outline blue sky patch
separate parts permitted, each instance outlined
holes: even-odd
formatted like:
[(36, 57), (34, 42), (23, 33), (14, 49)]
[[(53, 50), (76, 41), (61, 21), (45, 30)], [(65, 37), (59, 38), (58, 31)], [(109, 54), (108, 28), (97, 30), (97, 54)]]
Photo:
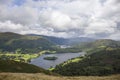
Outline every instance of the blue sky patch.
[(21, 6), (21, 5), (25, 3), (26, 0), (14, 0), (13, 3), (15, 5)]

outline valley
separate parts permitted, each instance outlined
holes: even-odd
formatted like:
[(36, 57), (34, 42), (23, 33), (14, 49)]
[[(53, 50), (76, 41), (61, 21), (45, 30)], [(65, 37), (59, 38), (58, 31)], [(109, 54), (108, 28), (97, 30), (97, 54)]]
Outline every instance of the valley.
[[(59, 65), (59, 64), (64, 62), (72, 58), (75, 58), (82, 55), (82, 54), (86, 54), (84, 52), (81, 52), (77, 53), (63, 53), (49, 54), (44, 54), (35, 59), (32, 59), (30, 63), (43, 68), (46, 69), (53, 68), (57, 65)], [(55, 60), (46, 60), (43, 58), (48, 57), (53, 57), (54, 56), (58, 58)]]
[[(64, 80), (82, 80), (82, 78), (86, 80), (119, 80), (120, 68), (120, 41), (117, 41), (109, 39), (98, 39), (84, 38), (81, 40), (82, 38), (75, 38), (70, 40), (62, 38), (44, 36), (40, 35), (20, 35), (20, 34), (5, 32), (7, 33), (0, 33), (0, 79), (2, 80), (6, 75), (6, 80), (14, 79), (16, 80), (16, 76), (18, 78), (17, 80), (21, 79), (24, 80), (24, 79), (37, 80), (38, 78), (48, 80), (57, 80), (55, 79)], [(70, 47), (65, 47), (65, 46), (69, 46)], [(18, 77), (18, 75), (22, 75), (20, 76)], [(24, 74), (24, 78), (22, 77)], [(50, 76), (50, 78), (47, 77)], [(68, 41), (67, 43), (65, 42)]]
[(0, 80), (120, 80), (120, 0), (0, 0)]

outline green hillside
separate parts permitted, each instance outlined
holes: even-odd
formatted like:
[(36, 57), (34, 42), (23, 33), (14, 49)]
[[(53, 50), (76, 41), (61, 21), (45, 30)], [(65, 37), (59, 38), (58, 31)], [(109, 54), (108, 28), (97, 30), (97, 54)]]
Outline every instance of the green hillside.
[(35, 36), (21, 35), (15, 33), (7, 32), (5, 33), (0, 33), (0, 50), (5, 51), (14, 52), (16, 51), (14, 50), (21, 49), (22, 52), (29, 52), (33, 53), (38, 52), (42, 50), (52, 49), (53, 46), (56, 46), (48, 40), (40, 36)]
[(13, 61), (7, 60), (0, 60), (0, 73), (4, 72), (8, 72), (19, 73), (39, 73), (52, 74), (50, 72), (43, 69), (34, 65), (20, 62)]
[(91, 48), (104, 47), (120, 47), (120, 41), (117, 41), (109, 39), (99, 39), (101, 40), (97, 40), (92, 42), (85, 42), (75, 45), (74, 46), (74, 47), (78, 47), (84, 49)]
[(27, 35), (34, 36), (43, 36), (41, 37), (45, 38), (50, 41), (58, 45), (69, 45), (69, 46), (73, 45), (84, 42), (91, 42), (97, 40), (92, 38), (86, 37), (81, 37), (71, 38), (67, 38), (57, 37), (49, 36), (41, 35), (33, 34), (29, 34)]
[(79, 61), (78, 59), (75, 61), (76, 58), (65, 62), (66, 63), (63, 63), (55, 67), (56, 68), (52, 71), (62, 75), (71, 76), (87, 75), (106, 75), (120, 73), (120, 48), (107, 48), (107, 49), (96, 52), (91, 54), (87, 56), (84, 56), (84, 58), (79, 57)]
[(119, 48), (120, 46), (120, 41), (117, 41), (109, 39), (101, 39), (91, 42), (84, 42), (73, 46), (73, 48), (77, 48), (87, 52), (90, 53), (96, 52), (104, 49), (109, 47), (114, 48)]

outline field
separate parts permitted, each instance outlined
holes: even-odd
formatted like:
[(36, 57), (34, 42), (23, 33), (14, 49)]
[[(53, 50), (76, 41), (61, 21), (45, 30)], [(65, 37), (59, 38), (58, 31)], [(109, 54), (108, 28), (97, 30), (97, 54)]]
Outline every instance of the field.
[(100, 77), (96, 76), (84, 76), (74, 77), (70, 77), (56, 76), (47, 75), (40, 73), (33, 74), (19, 73), (0, 73), (0, 80), (120, 80), (120, 74), (108, 76), (104, 76)]
[[(39, 57), (41, 55), (49, 52), (50, 54), (50, 51), (46, 50), (44, 50), (38, 53), (30, 54), (31, 53), (26, 53), (22, 54), (17, 52), (16, 53), (6, 52), (7, 53), (3, 52), (5, 53), (0, 52), (0, 59), (5, 60), (12, 60), (20, 62), (27, 62), (25, 63), (30, 62), (31, 59)], [(52, 51), (51, 52), (52, 54)]]
[(16, 54), (6, 53), (8, 54), (0, 54), (0, 59), (5, 60), (12, 60), (20, 62), (29, 62), (31, 59), (36, 58), (40, 55), (38, 54), (18, 54), (14, 53)]

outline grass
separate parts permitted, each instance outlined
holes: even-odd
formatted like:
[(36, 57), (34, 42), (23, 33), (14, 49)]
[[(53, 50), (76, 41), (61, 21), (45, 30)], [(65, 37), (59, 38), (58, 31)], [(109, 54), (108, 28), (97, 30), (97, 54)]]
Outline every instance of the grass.
[(104, 76), (100, 77), (96, 76), (84, 76), (74, 77), (70, 77), (56, 76), (48, 75), (41, 73), (30, 74), (29, 72), (29, 74), (25, 73), (0, 73), (0, 80), (120, 80), (120, 74), (108, 76)]
[(70, 61), (72, 62), (77, 62), (81, 60), (80, 58), (76, 58), (72, 60)]
[[(0, 53), (0, 59), (6, 60), (4, 59), (11, 60), (12, 60), (20, 62), (29, 62), (31, 59), (39, 57), (41, 55), (46, 53), (47, 51), (48, 53), (48, 50), (44, 50), (40, 52), (35, 54), (31, 54), (27, 53), (28, 54), (15, 53), (8, 52), (6, 53)], [(49, 50), (49, 52), (50, 52), (50, 51)], [(51, 50), (51, 52), (52, 52), (52, 51)]]
[(38, 54), (14, 54), (8, 53), (6, 54), (0, 54), (0, 58), (3, 58), (3, 56), (8, 59), (11, 60), (18, 61), (18, 62), (22, 60), (24, 60), (24, 62), (28, 62), (30, 60), (34, 58), (36, 58), (40, 55)]
[(76, 57), (78, 58), (74, 58), (64, 62), (62, 65), (63, 66), (64, 66), (70, 63), (76, 63), (83, 59), (82, 57)]
[(8, 72), (19, 73), (44, 73), (49, 74), (52, 73), (48, 71), (34, 65), (26, 63), (19, 62), (7, 60), (8, 61), (4, 60), (0, 60), (0, 73), (4, 72)]

